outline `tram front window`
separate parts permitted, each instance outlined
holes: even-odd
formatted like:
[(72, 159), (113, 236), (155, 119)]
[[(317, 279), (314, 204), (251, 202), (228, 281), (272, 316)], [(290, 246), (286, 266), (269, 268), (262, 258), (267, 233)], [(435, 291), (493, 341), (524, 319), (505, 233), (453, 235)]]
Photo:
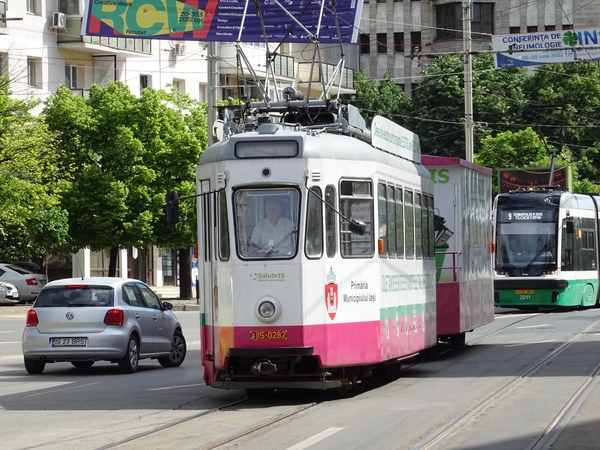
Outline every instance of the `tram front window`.
[(498, 225), (497, 236), (496, 273), (511, 276), (518, 276), (522, 274), (533, 275), (540, 275), (556, 269), (556, 237), (554, 224), (546, 223), (524, 224), (508, 224), (504, 223)]
[(298, 236), (299, 194), (296, 189), (246, 189), (238, 190), (235, 195), (236, 240), (239, 254), (243, 258), (267, 258), (286, 259), (294, 257), (297, 252)]

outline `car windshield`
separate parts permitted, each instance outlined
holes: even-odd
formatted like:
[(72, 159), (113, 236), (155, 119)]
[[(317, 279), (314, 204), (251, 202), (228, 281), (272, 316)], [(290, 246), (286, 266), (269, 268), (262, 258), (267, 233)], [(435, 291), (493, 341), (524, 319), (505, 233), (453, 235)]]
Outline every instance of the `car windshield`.
[(103, 286), (60, 286), (43, 289), (35, 300), (34, 307), (67, 307), (74, 306), (105, 307), (114, 305), (114, 288)]

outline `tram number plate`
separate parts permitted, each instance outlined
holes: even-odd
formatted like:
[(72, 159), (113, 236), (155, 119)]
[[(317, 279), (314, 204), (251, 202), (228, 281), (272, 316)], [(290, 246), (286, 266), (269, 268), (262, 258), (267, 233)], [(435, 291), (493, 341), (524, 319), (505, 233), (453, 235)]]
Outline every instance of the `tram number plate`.
[(288, 334), (287, 330), (266, 331), (260, 330), (261, 331), (255, 330), (250, 332), (250, 340), (288, 340)]
[(515, 294), (520, 295), (529, 295), (534, 294), (534, 290), (515, 290)]
[(74, 346), (87, 346), (87, 338), (81, 337), (76, 338), (51, 338), (51, 347)]

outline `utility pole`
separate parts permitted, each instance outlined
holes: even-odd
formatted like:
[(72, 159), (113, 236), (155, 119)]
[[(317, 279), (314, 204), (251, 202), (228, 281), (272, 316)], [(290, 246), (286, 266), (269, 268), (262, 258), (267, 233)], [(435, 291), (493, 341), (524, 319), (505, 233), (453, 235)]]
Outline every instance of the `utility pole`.
[(465, 111), (465, 160), (472, 163), (474, 158), (473, 141), (473, 113), (472, 90), (472, 65), (471, 42), (472, 1), (473, 0), (463, 0), (463, 30), (464, 56), (464, 89)]
[(207, 41), (207, 84), (208, 92), (207, 101), (208, 109), (207, 113), (208, 131), (208, 146), (216, 142), (213, 126), (218, 117), (217, 112), (217, 90), (219, 85), (218, 74), (218, 43), (213, 41)]

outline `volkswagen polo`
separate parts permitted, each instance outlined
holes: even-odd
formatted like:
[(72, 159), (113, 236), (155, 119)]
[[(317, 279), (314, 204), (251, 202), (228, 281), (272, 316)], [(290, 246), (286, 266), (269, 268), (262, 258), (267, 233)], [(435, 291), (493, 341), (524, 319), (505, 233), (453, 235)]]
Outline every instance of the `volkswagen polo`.
[(135, 279), (103, 277), (58, 279), (49, 283), (41, 290), (31, 309), (27, 312), (26, 323), (22, 338), (22, 347), (25, 368), (29, 374), (41, 374), (47, 363), (70, 362), (75, 368), (89, 368), (97, 361), (109, 361), (118, 364), (123, 373), (134, 373), (137, 369), (139, 360), (147, 358), (157, 359), (163, 367), (176, 367), (182, 364), (186, 355), (186, 343), (180, 322), (171, 311), (173, 305), (168, 302), (162, 302), (147, 285)]

